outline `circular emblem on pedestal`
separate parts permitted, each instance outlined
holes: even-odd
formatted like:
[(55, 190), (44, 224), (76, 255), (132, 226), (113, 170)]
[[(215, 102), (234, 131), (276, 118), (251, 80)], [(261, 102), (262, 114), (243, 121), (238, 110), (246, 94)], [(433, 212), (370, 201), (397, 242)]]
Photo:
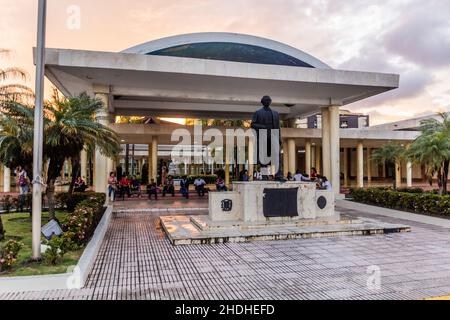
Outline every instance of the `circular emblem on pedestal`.
[(327, 205), (327, 200), (324, 196), (320, 196), (317, 200), (317, 204), (318, 206), (321, 210), (325, 208)]

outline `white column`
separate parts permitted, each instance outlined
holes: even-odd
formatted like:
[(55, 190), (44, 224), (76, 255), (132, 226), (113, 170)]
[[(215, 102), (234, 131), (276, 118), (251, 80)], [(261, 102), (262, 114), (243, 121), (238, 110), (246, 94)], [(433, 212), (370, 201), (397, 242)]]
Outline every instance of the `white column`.
[(411, 161), (408, 161), (406, 165), (406, 172), (407, 178), (406, 176), (407, 182), (407, 187), (410, 188), (413, 186), (412, 181), (412, 165)]
[(158, 138), (157, 136), (153, 136), (152, 141), (152, 178), (155, 179), (155, 183), (157, 181), (157, 177), (158, 155)]
[(324, 176), (331, 180), (331, 165), (330, 152), (331, 154), (330, 145), (330, 131), (329, 112), (328, 108), (322, 108), (322, 161), (323, 165), (322, 168), (322, 172)]
[(315, 155), (315, 165), (317, 172), (321, 174), (322, 173), (321, 166), (321, 153), (322, 155), (321, 147), (318, 145), (316, 145), (315, 150), (316, 154)]
[(371, 148), (367, 148), (367, 168), (367, 176), (368, 186), (371, 186), (372, 178), (372, 165), (371, 167), (372, 162), (371, 158), (372, 150)]
[(362, 142), (358, 142), (357, 147), (357, 187), (359, 188), (363, 188), (364, 186), (364, 168), (363, 164), (364, 160), (363, 144)]
[(250, 177), (250, 180), (253, 180), (254, 168), (255, 163), (254, 150), (255, 145), (253, 139), (249, 139), (248, 148), (248, 173)]
[(289, 162), (288, 160), (289, 166), (289, 172), (291, 172), (293, 176), (294, 175), (296, 171), (296, 160), (297, 154), (296, 150), (295, 139), (290, 138), (289, 140), (288, 138), (288, 148)]
[(401, 186), (401, 169), (400, 162), (398, 161), (396, 161), (395, 166), (395, 176), (396, 188), (400, 188)]
[(311, 166), (313, 167), (317, 167), (315, 166), (316, 162), (316, 145), (314, 144), (312, 144), (311, 149)]
[(5, 166), (3, 168), (3, 190), (6, 194), (7, 193), (11, 192), (11, 169)]
[[(97, 192), (103, 192), (107, 193), (107, 181), (109, 172), (107, 172), (108, 168), (108, 158), (100, 153), (100, 149), (96, 148), (95, 153), (95, 158), (94, 181), (94, 190)], [(100, 99), (104, 105), (104, 109), (95, 116), (98, 122), (106, 126), (109, 124), (108, 109), (109, 102), (109, 98), (108, 94), (109, 88), (101, 88), (104, 89), (100, 92), (95, 93), (95, 98)]]
[(152, 136), (151, 141), (152, 142), (148, 144), (148, 171), (149, 181), (150, 183), (153, 178), (156, 183), (157, 179), (157, 173), (158, 153), (158, 141), (157, 136)]
[(347, 187), (349, 186), (349, 180), (348, 163), (348, 159), (349, 161), (348, 154), (348, 148), (344, 148), (343, 160), (343, 164), (344, 182), (344, 186)]
[(83, 149), (81, 152), (80, 159), (80, 173), (82, 178), (86, 179), (87, 177), (87, 154), (86, 150)]
[(340, 127), (339, 106), (329, 106), (330, 126), (330, 141), (329, 139), (330, 147), (330, 158), (331, 178), (330, 180), (335, 194), (340, 194)]
[(283, 139), (283, 174), (286, 178), (289, 171), (289, 155), (288, 144), (287, 139)]
[(311, 141), (309, 140), (307, 140), (305, 144), (305, 173), (309, 175), (311, 171)]

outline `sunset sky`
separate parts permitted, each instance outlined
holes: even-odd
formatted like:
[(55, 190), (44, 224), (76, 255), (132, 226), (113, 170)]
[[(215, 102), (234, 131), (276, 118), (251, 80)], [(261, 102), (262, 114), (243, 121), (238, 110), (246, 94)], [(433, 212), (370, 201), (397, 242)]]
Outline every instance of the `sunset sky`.
[[(119, 51), (146, 41), (183, 33), (214, 31), (245, 33), (270, 38), (296, 47), (320, 59), (336, 69), (397, 73), (401, 75), (400, 89), (347, 106), (351, 110), (370, 114), (374, 124), (398, 120), (440, 111), (450, 111), (450, 0), (392, 0), (388, 1), (362, 0), (187, 0), (48, 0), (47, 33), (47, 47), (111, 51)], [(34, 68), (32, 62), (32, 49), (36, 40), (37, 0), (0, 0), (0, 48), (13, 50), (9, 58), (2, 58), (1, 67), (16, 65), (25, 69), (30, 73), (29, 85), (34, 86)], [(67, 11), (75, 6), (80, 9), (80, 29), (68, 28), (71, 13)]]

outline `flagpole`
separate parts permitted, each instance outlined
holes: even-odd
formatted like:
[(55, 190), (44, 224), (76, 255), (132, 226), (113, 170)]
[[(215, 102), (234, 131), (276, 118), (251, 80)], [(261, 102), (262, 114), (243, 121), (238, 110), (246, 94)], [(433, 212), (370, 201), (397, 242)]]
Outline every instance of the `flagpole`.
[(35, 93), (34, 126), (33, 157), (33, 177), (32, 212), (32, 258), (36, 260), (41, 258), (41, 226), (42, 204), (42, 189), (43, 183), (42, 179), (43, 161), (43, 108), (44, 86), (45, 51), (46, 16), (46, 0), (39, 0), (38, 7), (37, 45), (36, 50), (36, 70)]

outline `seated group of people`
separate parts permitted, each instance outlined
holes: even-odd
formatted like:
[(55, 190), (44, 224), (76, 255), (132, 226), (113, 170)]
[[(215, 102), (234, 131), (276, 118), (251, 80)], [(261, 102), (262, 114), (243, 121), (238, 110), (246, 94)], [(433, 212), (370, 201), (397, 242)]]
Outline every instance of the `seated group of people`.
[[(175, 195), (175, 191), (174, 180), (172, 176), (169, 176), (163, 184), (162, 189), (162, 195), (164, 198), (167, 194), (171, 194), (173, 198)], [(206, 183), (203, 178), (197, 177), (194, 182), (195, 189), (199, 197), (204, 197), (206, 192)], [(147, 187), (147, 193), (150, 200), (153, 194), (156, 201), (161, 190), (156, 183), (153, 178), (150, 183)], [(189, 197), (189, 182), (186, 176), (183, 176), (180, 182), (180, 192), (187, 200)]]
[(85, 192), (88, 187), (86, 183), (82, 177), (78, 177), (76, 181), (75, 180), (74, 188), (74, 192)]
[(302, 174), (301, 170), (297, 170), (295, 175), (293, 176), (289, 171), (287, 179), (290, 181), (299, 181), (312, 182), (316, 182), (317, 189), (331, 191), (332, 189), (331, 183), (328, 181), (327, 177), (318, 174), (316, 168), (312, 168), (309, 176), (306, 174)]

